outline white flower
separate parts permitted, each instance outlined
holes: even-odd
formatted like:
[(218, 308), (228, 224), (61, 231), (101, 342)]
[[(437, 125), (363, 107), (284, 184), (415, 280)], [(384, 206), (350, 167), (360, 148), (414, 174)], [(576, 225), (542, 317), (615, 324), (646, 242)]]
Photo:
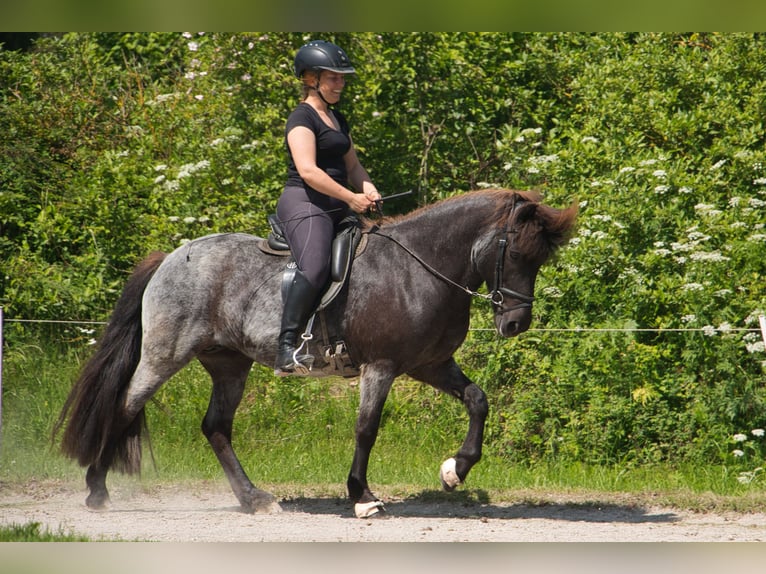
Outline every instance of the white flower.
[(716, 328), (710, 325), (705, 325), (702, 329), (704, 335), (710, 337), (715, 336), (716, 332)]
[(764, 429), (759, 428), (757, 429), (753, 429), (751, 432), (752, 435), (758, 437), (762, 437), (766, 434), (766, 430), (765, 432)]
[(723, 166), (727, 161), (726, 159), (722, 159), (717, 162), (712, 166), (711, 166), (710, 170), (716, 170)]
[(714, 210), (714, 206), (710, 204), (699, 203), (694, 206), (694, 209), (697, 211), (708, 212), (712, 210)]
[(163, 164), (159, 164), (153, 169), (156, 171), (163, 171), (167, 169), (167, 165)]
[(193, 41), (187, 44), (188, 49), (191, 51), (197, 51), (199, 47), (199, 45), (197, 42), (193, 42)]
[(194, 223), (196, 220), (196, 218), (192, 216), (188, 216), (183, 219), (184, 223), (191, 224), (189, 223)]
[(550, 286), (543, 289), (543, 294), (548, 297), (554, 298), (558, 298), (563, 296), (563, 292), (559, 288), (555, 286)]
[(722, 322), (718, 327), (718, 331), (723, 333), (730, 332), (732, 328), (731, 324), (727, 322)]
[(654, 177), (663, 179), (666, 178), (666, 172), (667, 171), (659, 169), (661, 170), (655, 170), (652, 174)]
[(732, 452), (732, 454), (736, 457), (743, 457), (745, 453), (742, 450), (738, 449), (734, 449)]
[(619, 173), (630, 173), (634, 171), (635, 171), (636, 168), (635, 167), (627, 166), (626, 167), (622, 167), (619, 171)]
[(748, 438), (746, 434), (742, 433), (737, 433), (732, 437), (735, 442), (743, 442), (747, 440)]
[(696, 252), (691, 254), (690, 258), (695, 261), (723, 262), (731, 260), (730, 258), (721, 254), (719, 251), (716, 250), (711, 252)]
[(168, 221), (172, 222), (176, 222), (180, 220), (181, 219), (177, 216), (168, 216)]

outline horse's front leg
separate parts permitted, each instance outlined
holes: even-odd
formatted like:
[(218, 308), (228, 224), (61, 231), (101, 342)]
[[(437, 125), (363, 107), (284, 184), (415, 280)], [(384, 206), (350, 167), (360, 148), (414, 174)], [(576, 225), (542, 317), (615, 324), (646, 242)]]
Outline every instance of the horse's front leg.
[(465, 480), (470, 470), (481, 459), (484, 427), (488, 412), (488, 405), (485, 393), (465, 375), (452, 358), (446, 362), (421, 368), (409, 374), (413, 377), (457, 398), (463, 402), (469, 415), (469, 428), (463, 443), (454, 458), (449, 458), (442, 463), (440, 470), (440, 477), (443, 488), (447, 491), (452, 491)]
[(350, 498), (355, 504), (355, 515), (360, 518), (365, 518), (375, 515), (383, 510), (383, 504), (371, 493), (367, 480), (367, 471), (370, 454), (377, 438), (383, 407), (388, 395), (395, 376), (390, 368), (377, 364), (363, 366), (360, 382), (361, 397), (355, 432), (356, 444), (351, 468), (347, 482), (348, 493)]

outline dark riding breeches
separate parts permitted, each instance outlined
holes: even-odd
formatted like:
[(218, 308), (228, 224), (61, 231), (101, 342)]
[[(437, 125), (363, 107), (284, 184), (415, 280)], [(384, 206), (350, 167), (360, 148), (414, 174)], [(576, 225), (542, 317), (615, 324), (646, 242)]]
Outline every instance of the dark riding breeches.
[(277, 215), (296, 264), (303, 274), (315, 288), (320, 289), (326, 285), (329, 275), (332, 242), (335, 234), (335, 227), (349, 212), (347, 204), (313, 190), (290, 186), (283, 191), (277, 206)]

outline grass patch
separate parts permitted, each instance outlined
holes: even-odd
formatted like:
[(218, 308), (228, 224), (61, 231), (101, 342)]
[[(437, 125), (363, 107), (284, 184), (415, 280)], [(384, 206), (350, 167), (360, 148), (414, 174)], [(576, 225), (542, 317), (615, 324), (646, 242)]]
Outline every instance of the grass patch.
[(86, 542), (91, 540), (87, 537), (65, 532), (61, 530), (54, 532), (47, 530), (42, 530), (40, 524), (36, 522), (32, 522), (20, 525), (21, 524), (0, 525), (0, 542)]

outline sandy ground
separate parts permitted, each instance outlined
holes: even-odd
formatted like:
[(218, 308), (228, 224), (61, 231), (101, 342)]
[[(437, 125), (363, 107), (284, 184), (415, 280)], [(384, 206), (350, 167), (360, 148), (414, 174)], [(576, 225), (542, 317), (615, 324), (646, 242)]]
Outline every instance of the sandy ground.
[(354, 518), (351, 504), (341, 497), (301, 496), (280, 499), (281, 513), (249, 515), (241, 512), (236, 500), (226, 484), (197, 483), (144, 485), (137, 479), (111, 486), (111, 504), (106, 511), (91, 511), (84, 505), (85, 489), (81, 484), (51, 482), (22, 485), (0, 485), (0, 524), (39, 523), (50, 530), (87, 535), (93, 540), (193, 542), (588, 542), (679, 542), (766, 541), (766, 514), (718, 514), (696, 513), (661, 507), (643, 507), (633, 504), (597, 503), (553, 495), (538, 503), (494, 503), (486, 498), (457, 492), (449, 496), (423, 495), (386, 501), (386, 513), (382, 518), (360, 519)]

